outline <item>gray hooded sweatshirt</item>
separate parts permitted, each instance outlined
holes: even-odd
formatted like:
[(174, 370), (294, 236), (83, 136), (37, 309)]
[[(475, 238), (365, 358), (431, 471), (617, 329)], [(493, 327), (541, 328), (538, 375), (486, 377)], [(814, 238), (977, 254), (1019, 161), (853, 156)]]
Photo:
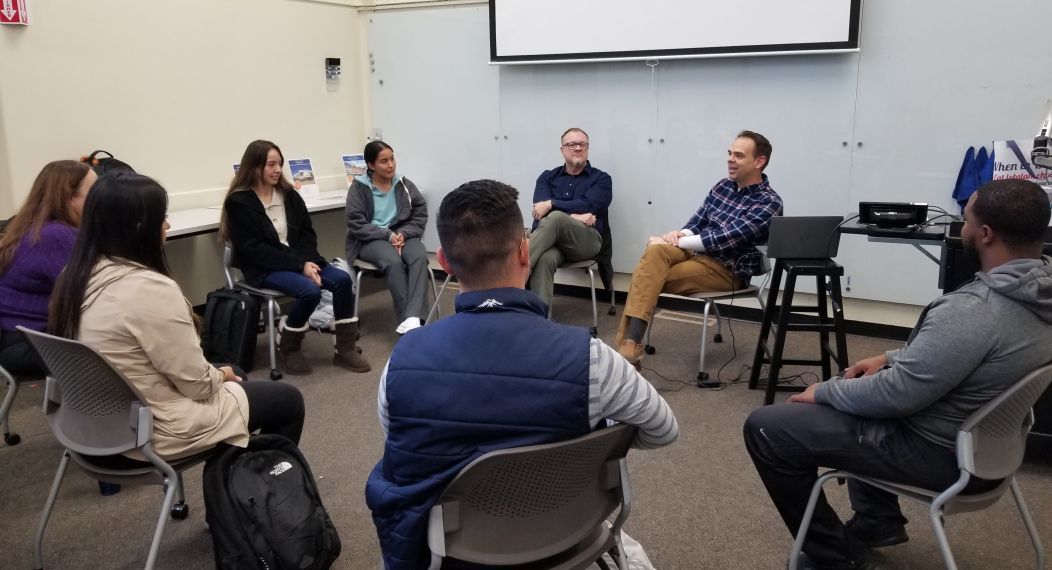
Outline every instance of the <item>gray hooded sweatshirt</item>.
[(898, 418), (924, 439), (954, 449), (957, 429), (976, 410), (1035, 369), (1052, 361), (1052, 258), (1016, 259), (993, 269), (988, 273), (978, 272), (975, 280), (937, 299), (925, 308), (904, 347), (886, 353), (888, 367), (875, 374), (857, 379), (834, 378), (819, 385), (814, 394), (817, 402), (854, 415), (876, 418)]

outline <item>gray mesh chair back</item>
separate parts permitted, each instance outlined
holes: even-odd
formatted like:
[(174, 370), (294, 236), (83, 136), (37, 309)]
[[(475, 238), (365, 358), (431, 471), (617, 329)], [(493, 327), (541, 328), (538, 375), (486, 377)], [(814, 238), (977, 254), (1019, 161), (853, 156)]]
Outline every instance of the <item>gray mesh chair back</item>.
[[(1030, 373), (973, 413), (959, 428), (956, 443), (956, 455), (961, 474), (958, 480), (944, 490), (930, 490), (873, 478), (839, 470), (828, 471), (819, 477), (813, 487), (790, 558), (789, 569), (796, 568), (815, 507), (825, 482), (831, 479), (854, 479), (927, 507), (933, 530), (947, 569), (956, 570), (957, 566), (943, 526), (944, 515), (981, 510), (994, 504), (1010, 489), (1033, 546), (1038, 569), (1044, 568), (1044, 551), (1037, 531), (1015, 476), (1024, 456), (1026, 439), (1033, 424), (1032, 407), (1052, 381), (1052, 364), (1048, 364)], [(977, 493), (964, 493), (972, 476), (988, 480), (1002, 480), (1001, 484), (989, 490)]]
[(270, 368), (270, 379), (279, 381), (283, 375), (277, 365), (277, 332), (275, 328), (275, 321), (282, 314), (278, 300), (285, 296), (281, 291), (271, 289), (254, 287), (245, 282), (239, 270), (232, 265), (233, 252), (231, 244), (225, 243), (223, 254), (223, 266), (228, 288), (240, 290), (258, 298), (267, 304), (267, 318), (268, 352)]
[[(623, 460), (636, 432), (636, 427), (621, 424), (560, 443), (506, 449), (485, 454), (466, 466), (447, 487), (431, 510), (428, 535), (434, 562), (447, 557), (480, 564), (505, 565), (530, 563), (557, 557), (583, 543), (599, 545), (583, 560), (586, 566), (611, 549), (628, 512), (628, 482)], [(622, 510), (611, 532), (602, 522), (620, 505)], [(594, 540), (598, 533), (604, 533), (601, 540)]]
[(1013, 475), (1023, 461), (1027, 436), (1033, 424), (1032, 407), (1052, 382), (1052, 363), (1033, 372), (975, 412), (960, 428), (957, 438), (957, 454), (959, 466), (973, 475), (985, 479), (1001, 479)]
[[(17, 327), (22, 331), (48, 371), (43, 410), (55, 437), (65, 448), (38, 525), (34, 553), (35, 568), (43, 568), (43, 536), (66, 470), (71, 459), (89, 475), (101, 481), (126, 484), (159, 484), (165, 487), (163, 503), (145, 566), (149, 569), (154, 567), (168, 517), (185, 520), (189, 513), (183, 490), (182, 471), (207, 459), (215, 449), (168, 463), (157, 456), (152, 450), (153, 421), (152, 412), (134, 386), (99, 353), (82, 343)], [(148, 462), (135, 461), (119, 455), (134, 450), (142, 454)]]
[(44, 401), (45, 413), (56, 438), (65, 447), (79, 454), (94, 456), (116, 455), (140, 447), (152, 434), (144, 434), (145, 440), (137, 437), (135, 430), (138, 424), (137, 414), (144, 400), (104, 358), (91, 348), (81, 343), (33, 331), (23, 330), (30, 343), (49, 370)]

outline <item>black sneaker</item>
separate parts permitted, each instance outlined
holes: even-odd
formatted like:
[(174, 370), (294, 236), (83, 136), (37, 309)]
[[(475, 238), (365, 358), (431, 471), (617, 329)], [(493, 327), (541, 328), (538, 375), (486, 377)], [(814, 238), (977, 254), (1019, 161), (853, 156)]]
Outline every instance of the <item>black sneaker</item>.
[(892, 546), (904, 543), (909, 540), (904, 524), (868, 519), (856, 514), (844, 524), (847, 532), (854, 540), (868, 548), (879, 548)]

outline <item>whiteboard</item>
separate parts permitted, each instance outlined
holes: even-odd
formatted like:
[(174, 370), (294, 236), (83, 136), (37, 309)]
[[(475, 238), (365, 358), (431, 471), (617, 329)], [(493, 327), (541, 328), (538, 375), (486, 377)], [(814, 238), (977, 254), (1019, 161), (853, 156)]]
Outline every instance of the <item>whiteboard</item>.
[(634, 0), (490, 0), (491, 15), (490, 22), (491, 60), (499, 63), (590, 59), (724, 56), (748, 54), (854, 50), (858, 48), (861, 0), (741, 0), (733, 3), (722, 0), (649, 0), (645, 4)]

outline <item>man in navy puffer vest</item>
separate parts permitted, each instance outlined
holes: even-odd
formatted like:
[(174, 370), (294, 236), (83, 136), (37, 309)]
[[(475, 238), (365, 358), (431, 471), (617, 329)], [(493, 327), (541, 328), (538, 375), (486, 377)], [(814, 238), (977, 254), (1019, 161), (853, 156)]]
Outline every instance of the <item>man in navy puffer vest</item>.
[(671, 410), (650, 384), (610, 347), (590, 337), (586, 329), (556, 324), (547, 319), (547, 306), (539, 297), (523, 289), (530, 272), (529, 251), (515, 189), (498, 182), (485, 180), (466, 183), (446, 196), (441, 205), (437, 224), (441, 245), (437, 258), (444, 269), (457, 277), (462, 291), (456, 298), (456, 315), (407, 333), (396, 346), (381, 378), (378, 400), (380, 419), (387, 435), (384, 456), (371, 473), (366, 488), (366, 500), (373, 514), (387, 570), (426, 568), (430, 557), (426, 542), (427, 513), (443, 489), (463, 467), (482, 454), (499, 449), (556, 442), (586, 434), (606, 419), (639, 425), (635, 447), (659, 447), (675, 441), (679, 430)]

